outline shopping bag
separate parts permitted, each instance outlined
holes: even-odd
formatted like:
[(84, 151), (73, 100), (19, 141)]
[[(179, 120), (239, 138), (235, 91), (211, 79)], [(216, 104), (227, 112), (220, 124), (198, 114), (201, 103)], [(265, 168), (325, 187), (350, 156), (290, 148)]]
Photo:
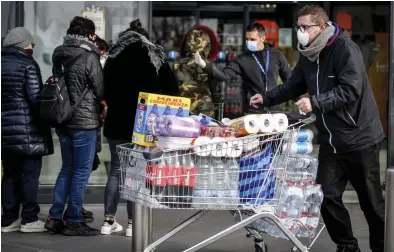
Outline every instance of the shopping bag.
[(240, 166), (239, 185), (239, 189), (240, 193), (241, 203), (246, 204), (261, 205), (270, 202), (274, 198), (275, 184), (275, 177), (274, 170), (269, 168), (272, 161), (272, 155), (273, 151), (272, 144), (268, 143), (262, 151), (252, 155), (241, 157), (238, 162)]

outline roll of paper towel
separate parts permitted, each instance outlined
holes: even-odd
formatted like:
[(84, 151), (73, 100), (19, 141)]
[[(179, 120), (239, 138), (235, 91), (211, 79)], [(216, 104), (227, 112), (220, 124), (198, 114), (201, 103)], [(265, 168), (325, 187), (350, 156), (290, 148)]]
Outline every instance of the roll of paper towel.
[(259, 128), (261, 133), (272, 133), (275, 129), (275, 125), (273, 116), (270, 114), (263, 114), (259, 116)]
[(212, 146), (212, 150), (211, 152), (212, 156), (217, 157), (222, 157), (226, 156), (227, 152), (227, 144), (225, 139), (220, 137), (216, 137), (218, 138), (214, 138), (211, 140), (213, 144)]
[(245, 136), (250, 134), (254, 134), (258, 133), (260, 128), (259, 125), (259, 119), (258, 115), (249, 115), (233, 120), (232, 121), (231, 127), (235, 128), (238, 136)]
[(310, 154), (313, 150), (313, 146), (311, 143), (305, 142), (302, 143), (298, 142), (289, 142), (284, 144), (282, 149), (282, 153), (287, 153), (291, 155), (302, 154)]
[(235, 140), (228, 140), (227, 145), (227, 151), (226, 153), (228, 157), (233, 157), (231, 158), (239, 157), (242, 155), (243, 149), (243, 143), (241, 140), (237, 140), (233, 139)]
[(280, 114), (273, 114), (273, 118), (274, 130), (278, 132), (284, 132), (282, 131), (288, 130), (287, 129), (289, 125), (288, 119), (286, 115), (284, 114), (278, 113)]
[(247, 152), (255, 150), (260, 147), (260, 142), (258, 138), (251, 138), (247, 139), (244, 139), (243, 142), (243, 148), (244, 152)]
[(193, 149), (197, 156), (200, 156), (205, 157), (211, 155), (212, 149), (212, 140), (208, 137), (199, 137), (194, 141), (194, 145), (196, 145)]

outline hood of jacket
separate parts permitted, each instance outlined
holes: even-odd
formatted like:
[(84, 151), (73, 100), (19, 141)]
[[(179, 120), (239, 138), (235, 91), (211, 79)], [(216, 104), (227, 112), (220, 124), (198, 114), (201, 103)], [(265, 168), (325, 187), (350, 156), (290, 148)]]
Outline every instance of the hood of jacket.
[(96, 44), (90, 40), (86, 37), (75, 35), (65, 35), (63, 45), (56, 48), (53, 54), (52, 59), (55, 66), (64, 65), (65, 62), (73, 60), (75, 57), (79, 57), (83, 53), (87, 51), (93, 52), (100, 56), (100, 52)]
[(128, 46), (135, 43), (141, 43), (143, 47), (145, 47), (148, 51), (148, 55), (152, 64), (156, 69), (157, 74), (165, 61), (165, 55), (164, 51), (162, 47), (154, 44), (150, 41), (144, 36), (136, 32), (129, 30), (127, 30), (121, 33), (120, 32), (117, 42), (110, 47), (108, 54), (108, 58), (114, 58), (118, 55)]
[(189, 31), (184, 37), (180, 45), (180, 58), (191, 57), (191, 56), (187, 54), (193, 53), (192, 54), (196, 51), (203, 52), (208, 55), (202, 55), (202, 57), (207, 58), (211, 61), (215, 60), (220, 49), (220, 44), (214, 32), (209, 27), (205, 26), (197, 26)]

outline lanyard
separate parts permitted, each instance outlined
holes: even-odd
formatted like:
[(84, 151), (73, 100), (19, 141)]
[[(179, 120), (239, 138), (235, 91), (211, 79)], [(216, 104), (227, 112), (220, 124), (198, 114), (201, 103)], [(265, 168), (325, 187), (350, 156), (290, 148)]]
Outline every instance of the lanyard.
[(260, 62), (255, 55), (256, 54), (252, 54), (252, 55), (254, 58), (259, 67), (265, 76), (266, 77), (265, 84), (265, 88), (267, 92), (268, 90), (268, 71), (269, 67), (270, 51), (268, 50), (266, 51), (267, 57), (266, 63), (266, 67), (265, 71), (264, 69)]

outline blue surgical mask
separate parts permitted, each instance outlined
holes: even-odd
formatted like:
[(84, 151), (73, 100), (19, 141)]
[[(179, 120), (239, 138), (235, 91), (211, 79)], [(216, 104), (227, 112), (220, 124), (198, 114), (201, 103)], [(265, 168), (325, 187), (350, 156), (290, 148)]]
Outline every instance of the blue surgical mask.
[(246, 41), (247, 49), (252, 52), (254, 52), (258, 50), (258, 41)]

